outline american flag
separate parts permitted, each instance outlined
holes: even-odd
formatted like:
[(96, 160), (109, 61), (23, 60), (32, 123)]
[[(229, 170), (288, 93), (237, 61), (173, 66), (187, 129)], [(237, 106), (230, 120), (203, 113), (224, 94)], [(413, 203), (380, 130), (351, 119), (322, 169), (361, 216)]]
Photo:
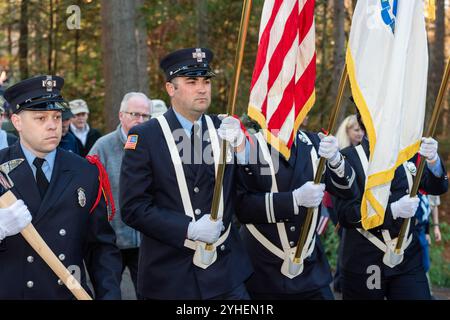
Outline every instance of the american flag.
[(316, 229), (317, 234), (320, 235), (324, 234), (324, 233), (327, 228), (327, 227), (329, 220), (330, 219), (328, 210), (324, 207), (326, 206), (322, 206), (322, 208), (320, 218), (318, 223)]
[(327, 228), (330, 217), (330, 210), (333, 210), (333, 206), (332, 197), (330, 193), (326, 191), (325, 191), (321, 206), (320, 215), (321, 213), (318, 223), (317, 222), (316, 232), (320, 235), (324, 234), (324, 233)]
[(136, 147), (138, 139), (138, 135), (129, 135), (127, 139), (127, 141), (124, 147), (124, 149), (127, 149), (134, 150)]
[(296, 131), (315, 102), (315, 88), (316, 66), (314, 13), (315, 0), (266, 0), (263, 8), (260, 27), (258, 50), (252, 79), (248, 112), (249, 117), (257, 121), (264, 131), (265, 139), (282, 154), (288, 159), (290, 155), (290, 149), (294, 140)]

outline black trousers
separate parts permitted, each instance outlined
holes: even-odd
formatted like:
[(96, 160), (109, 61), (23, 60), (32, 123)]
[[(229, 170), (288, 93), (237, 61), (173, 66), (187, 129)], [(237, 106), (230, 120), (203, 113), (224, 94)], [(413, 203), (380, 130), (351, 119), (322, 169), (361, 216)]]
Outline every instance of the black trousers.
[(250, 300), (250, 297), (244, 284), (241, 284), (230, 291), (228, 292), (215, 297), (211, 298), (211, 300)]
[(378, 288), (369, 289), (367, 282), (370, 275), (353, 273), (345, 270), (341, 270), (341, 287), (344, 300), (382, 300), (386, 298), (388, 300), (431, 300), (431, 295), (427, 279), (423, 267), (421, 266), (407, 273), (390, 276), (384, 276), (382, 273)]
[(132, 248), (128, 249), (122, 249), (120, 250), (122, 258), (122, 274), (127, 266), (128, 267), (130, 272), (131, 277), (137, 297), (139, 298), (137, 292), (137, 282), (138, 266), (139, 252), (139, 248)]
[[(246, 288), (244, 284), (241, 284), (234, 288), (230, 291), (219, 295), (208, 299), (209, 300), (250, 300), (250, 298)], [(143, 300), (156, 300), (154, 299), (144, 298)]]
[(325, 286), (316, 290), (292, 294), (267, 293), (263, 293), (249, 292), (250, 296), (252, 300), (334, 300), (334, 296), (329, 286)]

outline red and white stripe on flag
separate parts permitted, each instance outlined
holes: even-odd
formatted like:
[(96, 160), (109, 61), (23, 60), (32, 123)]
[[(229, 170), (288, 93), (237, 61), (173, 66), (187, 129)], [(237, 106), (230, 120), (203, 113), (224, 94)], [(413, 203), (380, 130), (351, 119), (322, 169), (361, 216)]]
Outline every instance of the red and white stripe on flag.
[(290, 150), (297, 130), (314, 103), (315, 99), (315, 89), (316, 67), (314, 9), (315, 0), (266, 0), (263, 8), (259, 34), (259, 45), (251, 85), (248, 113), (249, 117), (257, 121), (263, 130), (266, 140), (288, 159), (290, 155)]
[(317, 225), (316, 232), (320, 235), (324, 234), (328, 224), (329, 219), (329, 215), (327, 213), (326, 215), (322, 214), (320, 217), (319, 221)]

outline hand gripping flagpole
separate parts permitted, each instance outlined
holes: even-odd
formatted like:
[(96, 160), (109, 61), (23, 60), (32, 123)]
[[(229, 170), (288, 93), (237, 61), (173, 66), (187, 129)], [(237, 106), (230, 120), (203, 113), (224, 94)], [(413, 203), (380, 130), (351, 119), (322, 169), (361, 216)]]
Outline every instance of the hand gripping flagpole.
[[(233, 80), (228, 100), (227, 110), (227, 114), (231, 115), (234, 114), (237, 94), (239, 79), (244, 52), (245, 43), (248, 27), (250, 15), (252, 0), (244, 0), (239, 33), (238, 46), (236, 50), (234, 74)], [(221, 147), (220, 158), (221, 159), (218, 165), (218, 170), (214, 190), (211, 212), (211, 219), (217, 220), (221, 192), (226, 161), (226, 151), (228, 147), (227, 141), (223, 139)], [(211, 248), (211, 245), (207, 245), (207, 248)]]
[[(442, 108), (442, 103), (444, 95), (445, 94), (449, 78), (450, 70), (450, 59), (448, 59), (441, 83), (439, 91), (435, 104), (431, 118), (430, 124), (424, 137), (431, 137), (434, 135), (438, 120), (439, 114)], [(422, 175), (424, 170), (426, 161), (424, 157), (421, 157), (419, 164), (410, 193), (410, 197), (415, 197), (417, 194)], [(406, 231), (410, 218), (403, 221), (398, 238), (398, 240), (396, 244), (395, 253), (400, 254), (404, 240)]]
[[(348, 78), (347, 66), (345, 63), (340, 79), (338, 91), (338, 95), (333, 108), (330, 119), (328, 127), (328, 133), (334, 132), (336, 125), (337, 119), (341, 106), (342, 99)], [(302, 253), (306, 242), (306, 239), (310, 229), (314, 211), (315, 208), (308, 208), (307, 213), (304, 224), (303, 224), (297, 245), (294, 258), (294, 263), (298, 264), (302, 263), (301, 258)], [(314, 184), (319, 184), (321, 180), (323, 173), (326, 160), (324, 157), (320, 157), (318, 167), (315, 176), (314, 180)]]

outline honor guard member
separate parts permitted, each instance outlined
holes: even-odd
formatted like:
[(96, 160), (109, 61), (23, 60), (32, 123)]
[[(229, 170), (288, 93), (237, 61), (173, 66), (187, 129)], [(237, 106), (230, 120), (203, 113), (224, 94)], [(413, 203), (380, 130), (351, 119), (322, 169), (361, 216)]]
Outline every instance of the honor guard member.
[(19, 142), (14, 145), (0, 151), (0, 164), (8, 165), (10, 161), (19, 159), (24, 160), (7, 174), (14, 185), (11, 190), (19, 200), (9, 207), (0, 209), (0, 299), (74, 299), (73, 295), (19, 233), (31, 220), (38, 233), (64, 265), (71, 271), (87, 292), (91, 292), (86, 283), (85, 265), (94, 289), (94, 299), (121, 299), (119, 283), (121, 272), (120, 254), (115, 244), (115, 235), (109, 223), (105, 200), (101, 197), (103, 182), (96, 167), (81, 157), (57, 147), (60, 141), (62, 128), (61, 115), (65, 103), (60, 92), (64, 82), (63, 78), (55, 76), (38, 76), (20, 82), (7, 89), (4, 96), (12, 107), (14, 112), (11, 119), (20, 136)]
[(4, 97), (0, 96), (0, 150), (17, 142), (18, 138), (13, 134), (6, 131), (2, 128), (2, 125), (6, 122), (4, 121), (9, 121), (9, 120), (5, 111), (5, 108), (1, 106), (3, 98)]
[[(236, 164), (235, 156), (241, 164), (245, 163), (248, 144), (238, 120), (230, 116), (221, 121), (218, 117), (206, 115), (211, 99), (211, 79), (214, 75), (209, 66), (214, 54), (206, 48), (187, 48), (169, 54), (159, 63), (166, 76), (166, 88), (171, 101), (171, 108), (162, 115), (132, 128), (129, 133), (121, 170), (120, 193), (121, 212), (124, 222), (142, 233), (138, 277), (138, 291), (141, 296), (148, 299), (247, 299), (248, 295), (245, 289), (244, 282), (252, 272), (251, 265), (236, 228), (232, 223), (234, 212), (237, 171), (244, 167)], [(220, 154), (220, 139), (228, 140), (236, 153), (228, 152), (217, 222), (210, 219), (210, 215), (217, 167)], [(249, 170), (256, 170), (256, 166), (244, 165)], [(246, 177), (254, 179), (256, 172)], [(205, 243), (212, 244), (212, 249), (207, 247)]]
[(71, 111), (70, 108), (66, 108), (66, 109), (62, 111), (62, 137), (60, 142), (59, 147), (63, 149), (74, 153), (79, 155), (78, 143), (75, 137), (70, 131), (69, 129), (71, 120), (74, 116)]
[[(332, 280), (330, 268), (325, 253), (316, 230), (320, 215), (318, 207), (321, 203), (325, 189), (335, 195), (348, 198), (357, 197), (358, 190), (354, 182), (355, 172), (339, 152), (337, 139), (332, 136), (325, 136), (298, 130), (288, 161), (276, 149), (265, 143), (264, 139), (260, 133), (256, 134), (261, 146), (263, 157), (271, 169), (271, 184), (265, 186), (261, 185), (258, 191), (239, 188), (238, 207), (238, 220), (244, 224), (241, 231), (247, 250), (250, 255), (255, 271), (246, 284), (252, 299), (314, 300), (319, 299), (334, 299), (329, 286)], [(300, 233), (305, 220), (308, 208), (315, 208), (312, 222), (301, 258), (302, 263), (292, 263)], [(327, 159), (324, 183), (317, 184), (313, 183), (320, 155)]]
[[(116, 205), (119, 206), (119, 192), (120, 170), (124, 152), (124, 146), (126, 142), (129, 129), (137, 125), (149, 120), (153, 107), (152, 101), (144, 93), (138, 92), (127, 92), (122, 99), (118, 116), (120, 123), (114, 131), (98, 139), (90, 151), (88, 155), (97, 155), (108, 173), (111, 188)], [(116, 234), (117, 240), (117, 245), (120, 249), (122, 260), (122, 275), (126, 267), (128, 268), (134, 287), (137, 294), (137, 279), (140, 239), (140, 235), (136, 230), (131, 228), (122, 221), (121, 217), (120, 210), (116, 210), (115, 217), (111, 224)]]
[[(391, 184), (390, 195), (386, 209), (383, 224), (375, 228), (364, 230), (361, 223), (361, 202), (366, 179), (369, 155), (369, 141), (365, 135), (360, 145), (349, 147), (341, 151), (355, 170), (357, 176), (356, 181), (361, 191), (359, 197), (348, 200), (337, 199), (336, 206), (340, 224), (344, 229), (341, 245), (341, 282), (343, 299), (388, 299), (392, 300), (405, 299), (409, 300), (418, 299), (430, 299), (430, 292), (422, 261), (422, 253), (417, 232), (415, 215), (419, 202), (418, 197), (410, 198), (409, 194), (412, 187), (418, 161), (418, 154), (397, 168)], [(438, 142), (432, 138), (423, 138), (419, 153), (426, 158), (426, 164), (419, 188), (433, 195), (439, 195), (448, 191), (448, 180), (445, 168), (437, 152)], [(395, 249), (401, 226), (405, 218), (411, 218), (403, 243), (401, 253), (395, 254)], [(365, 129), (359, 114), (358, 119), (361, 127)]]

